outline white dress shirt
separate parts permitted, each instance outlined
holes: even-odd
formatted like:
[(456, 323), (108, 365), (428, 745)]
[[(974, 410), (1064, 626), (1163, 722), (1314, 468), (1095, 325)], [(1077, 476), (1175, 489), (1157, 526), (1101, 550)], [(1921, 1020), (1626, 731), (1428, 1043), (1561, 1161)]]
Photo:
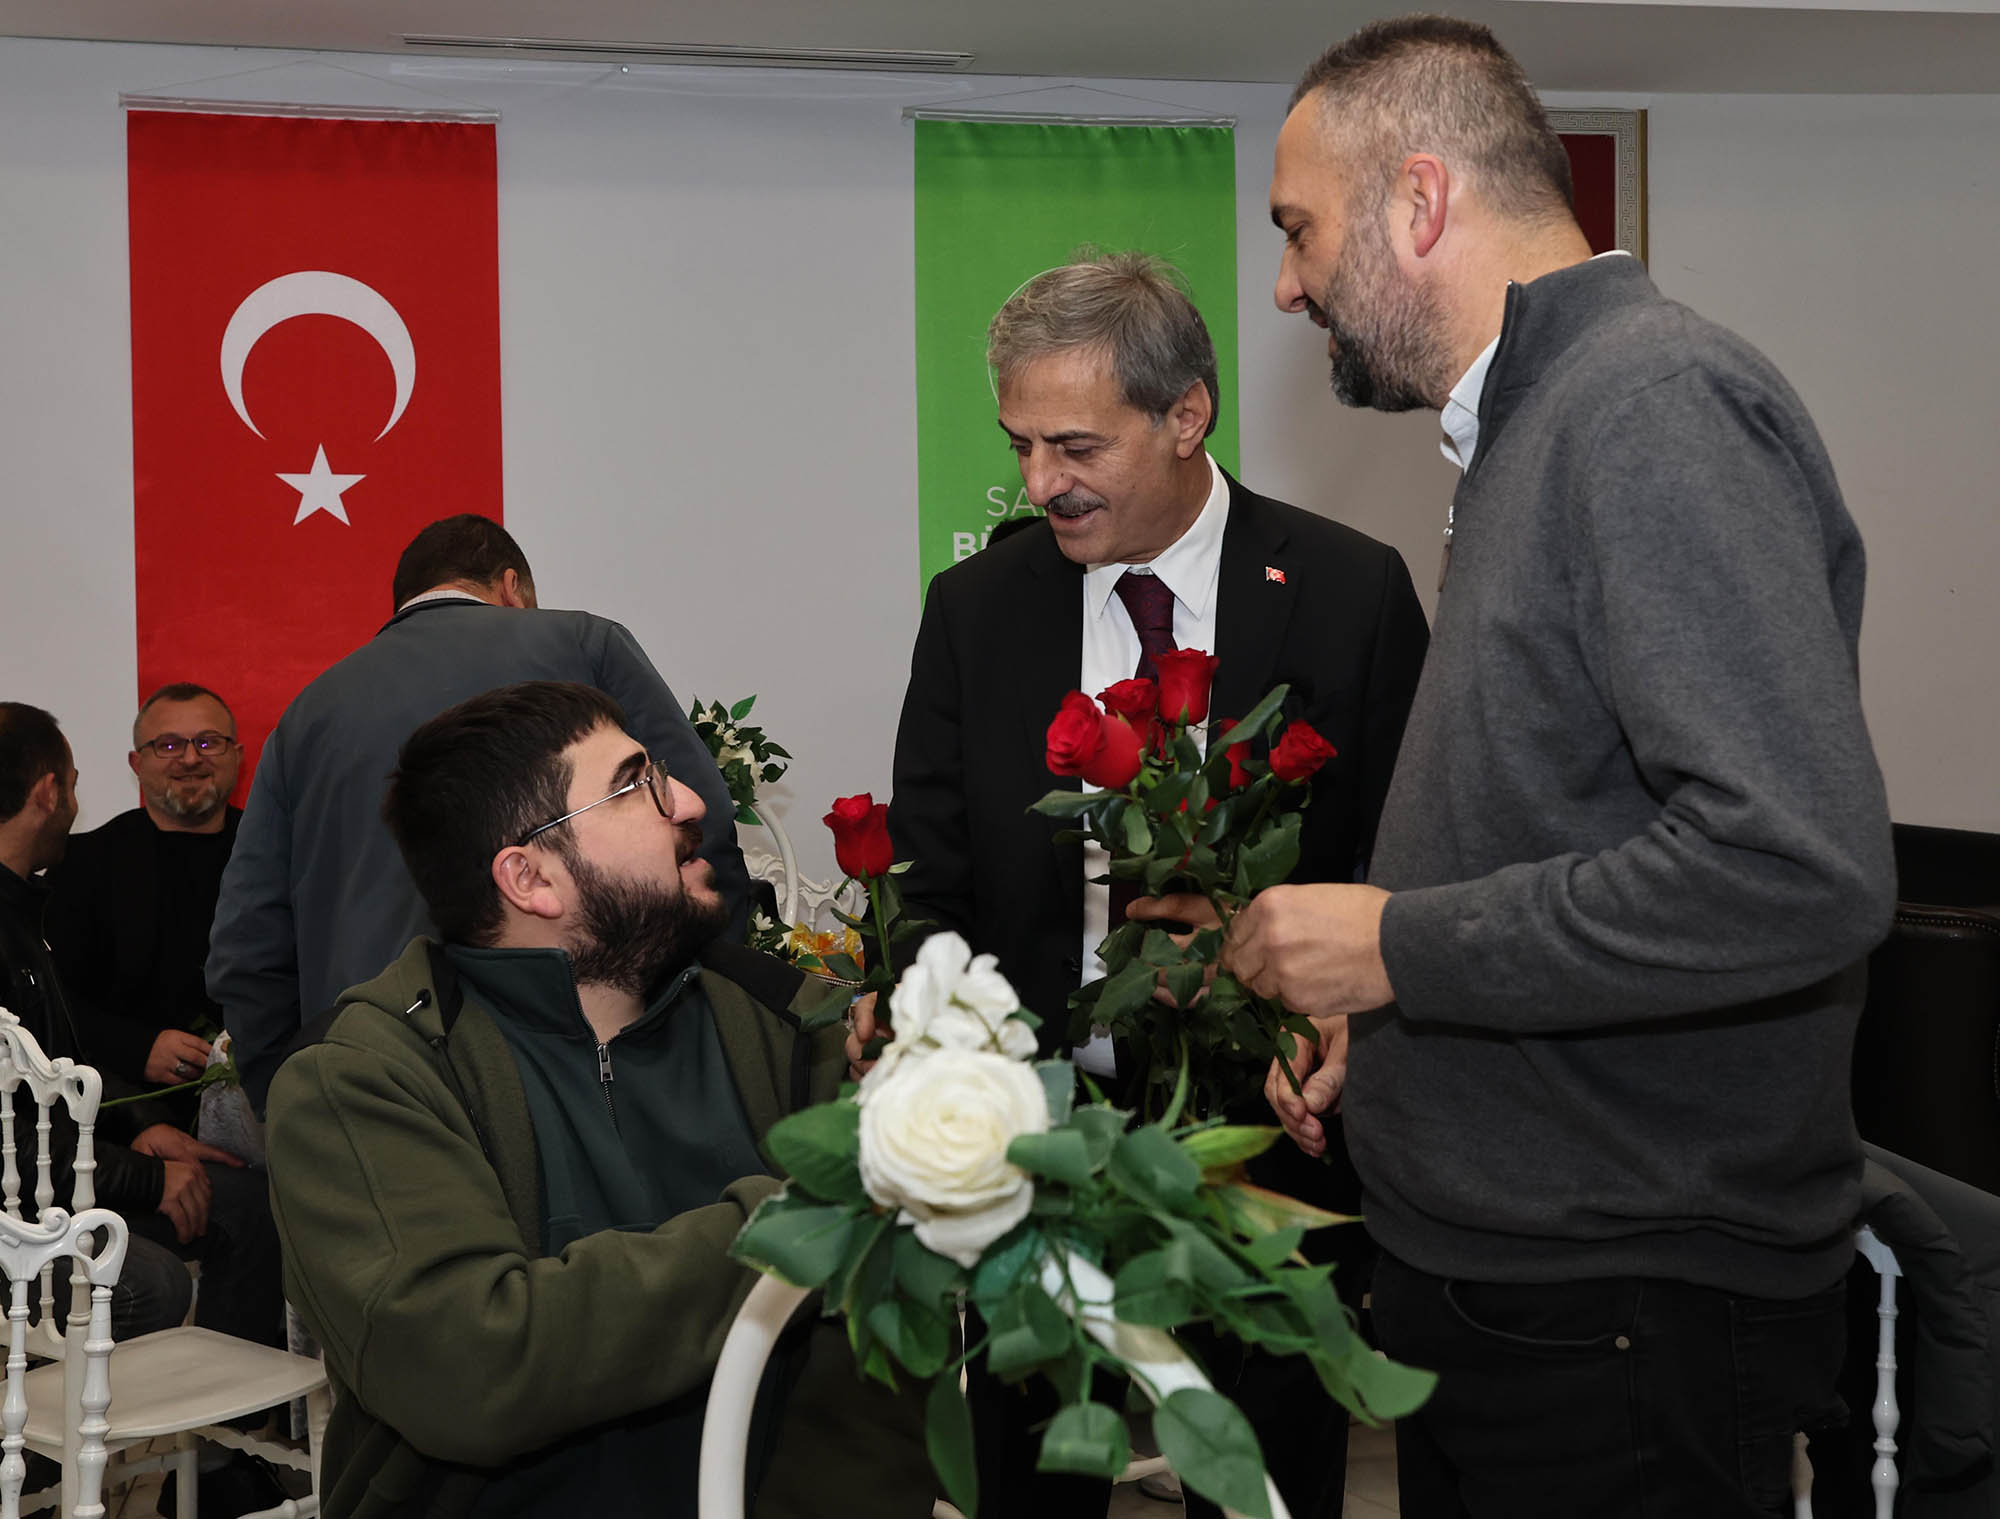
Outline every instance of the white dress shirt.
[[(1115, 563), (1089, 566), (1083, 580), (1082, 691), (1093, 696), (1119, 681), (1132, 677), (1141, 656), (1140, 636), (1114, 586), (1127, 571), (1156, 574), (1174, 593), (1173, 629), (1176, 646), (1215, 653), (1216, 605), (1223, 535), (1229, 508), (1228, 484), (1210, 456), (1211, 489), (1199, 516), (1180, 538), (1146, 565)], [(1107, 871), (1110, 857), (1102, 848), (1086, 844), (1084, 851), (1084, 902), (1080, 985), (1104, 974), (1095, 950), (1109, 932), (1109, 885), (1091, 881)], [(1096, 1075), (1116, 1074), (1110, 1036), (1098, 1034), (1074, 1051), (1077, 1064)]]

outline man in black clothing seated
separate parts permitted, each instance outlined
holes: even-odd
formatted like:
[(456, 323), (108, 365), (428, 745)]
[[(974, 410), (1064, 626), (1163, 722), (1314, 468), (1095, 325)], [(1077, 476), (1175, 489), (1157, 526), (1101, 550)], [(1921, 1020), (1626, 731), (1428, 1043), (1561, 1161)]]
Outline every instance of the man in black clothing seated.
[[(186, 1120), (161, 1100), (102, 1108), (95, 1136), (95, 1202), (124, 1214), (132, 1232), (127, 1258), (113, 1297), (113, 1336), (123, 1338), (179, 1324), (187, 1315), (192, 1289), (183, 1259), (201, 1259), (204, 1284), (195, 1321), (207, 1328), (270, 1344), (280, 1343), (282, 1308), (276, 1244), (263, 1177), (226, 1152), (201, 1143), (174, 1122)], [(77, 812), (77, 773), (68, 744), (51, 714), (26, 704), (0, 701), (0, 1003), (15, 1015), (48, 1055), (95, 1065), (88, 1011), (69, 999), (41, 931), (47, 888), (34, 877), (61, 859)], [(56, 1199), (66, 1207), (72, 1195), (76, 1131), (60, 1104), (52, 1111)], [(134, 1093), (134, 1084), (104, 1071), (106, 1101)], [(17, 1115), (25, 1115), (28, 1101), (16, 1093)]]
[(130, 763), (144, 802), (96, 829), (71, 836), (62, 863), (51, 870), (45, 929), (64, 987), (91, 1019), (85, 1034), (103, 1069), (155, 1088), (198, 1078), (209, 1057), (208, 1038), (222, 1029), (221, 1009), (208, 997), (203, 980), (211, 923), (242, 811), (228, 803), (243, 759), (233, 716), (220, 696), (192, 682), (164, 685), (143, 703), (134, 722)]

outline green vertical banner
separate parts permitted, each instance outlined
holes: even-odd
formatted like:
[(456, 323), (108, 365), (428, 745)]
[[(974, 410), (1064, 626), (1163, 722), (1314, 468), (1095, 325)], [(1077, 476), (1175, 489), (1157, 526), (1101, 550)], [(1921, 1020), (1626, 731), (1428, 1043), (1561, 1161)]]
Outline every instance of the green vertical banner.
[(1226, 128), (919, 121), (915, 123), (915, 256), (920, 563), (921, 583), (982, 547), (991, 528), (1015, 516), (1040, 515), (1023, 491), (1018, 465), (1000, 428), (985, 353), (986, 328), (999, 307), (1033, 276), (1066, 262), (1084, 244), (1109, 252), (1142, 250), (1167, 260), (1183, 274), (1215, 342), (1221, 393), (1220, 415), (1208, 449), (1232, 473), (1237, 467), (1236, 369), (1237, 349), (1236, 222), (1233, 131)]

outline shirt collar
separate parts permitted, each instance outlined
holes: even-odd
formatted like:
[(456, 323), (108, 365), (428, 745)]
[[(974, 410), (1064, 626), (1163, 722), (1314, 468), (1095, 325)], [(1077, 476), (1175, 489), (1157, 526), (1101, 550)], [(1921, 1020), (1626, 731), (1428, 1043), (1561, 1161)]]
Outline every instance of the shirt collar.
[(1468, 468), (1476, 448), (1479, 429), (1478, 407), (1488, 371), (1500, 340), (1497, 334), (1479, 354), (1451, 391), (1440, 417), (1446, 436), (1439, 446), (1443, 456), (1462, 471)]
[(396, 609), (397, 615), (419, 605), (437, 601), (452, 600), (485, 604), (481, 598), (461, 589), (447, 587), (428, 591), (412, 597)]
[(1213, 458), (1205, 453), (1211, 476), (1211, 489), (1199, 515), (1182, 536), (1148, 563), (1140, 566), (1117, 562), (1089, 566), (1084, 577), (1086, 618), (1101, 618), (1118, 581), (1126, 571), (1135, 568), (1156, 575), (1165, 582), (1178, 601), (1198, 618), (1205, 616), (1217, 583), (1222, 538), (1228, 514), (1229, 494), (1227, 482)]

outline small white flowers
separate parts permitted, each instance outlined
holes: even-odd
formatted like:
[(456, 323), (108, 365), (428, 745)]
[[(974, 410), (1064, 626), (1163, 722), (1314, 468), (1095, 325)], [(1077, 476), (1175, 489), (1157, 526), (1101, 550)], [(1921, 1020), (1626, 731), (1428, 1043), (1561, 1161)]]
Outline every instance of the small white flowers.
[(1025, 1061), (1034, 1055), (1037, 1041), (1028, 1025), (1009, 1017), (1019, 1002), (989, 954), (974, 958), (961, 936), (944, 932), (928, 939), (890, 999), (896, 1038), (860, 1086), (859, 1168), (864, 1188), (877, 1204), (897, 1207), (925, 1246), (970, 1268), (986, 1248), (1028, 1214), (1034, 1188), (1027, 1174), (1005, 1158), (1015, 1136), (1046, 1131), (1050, 1118), (1041, 1077)]

